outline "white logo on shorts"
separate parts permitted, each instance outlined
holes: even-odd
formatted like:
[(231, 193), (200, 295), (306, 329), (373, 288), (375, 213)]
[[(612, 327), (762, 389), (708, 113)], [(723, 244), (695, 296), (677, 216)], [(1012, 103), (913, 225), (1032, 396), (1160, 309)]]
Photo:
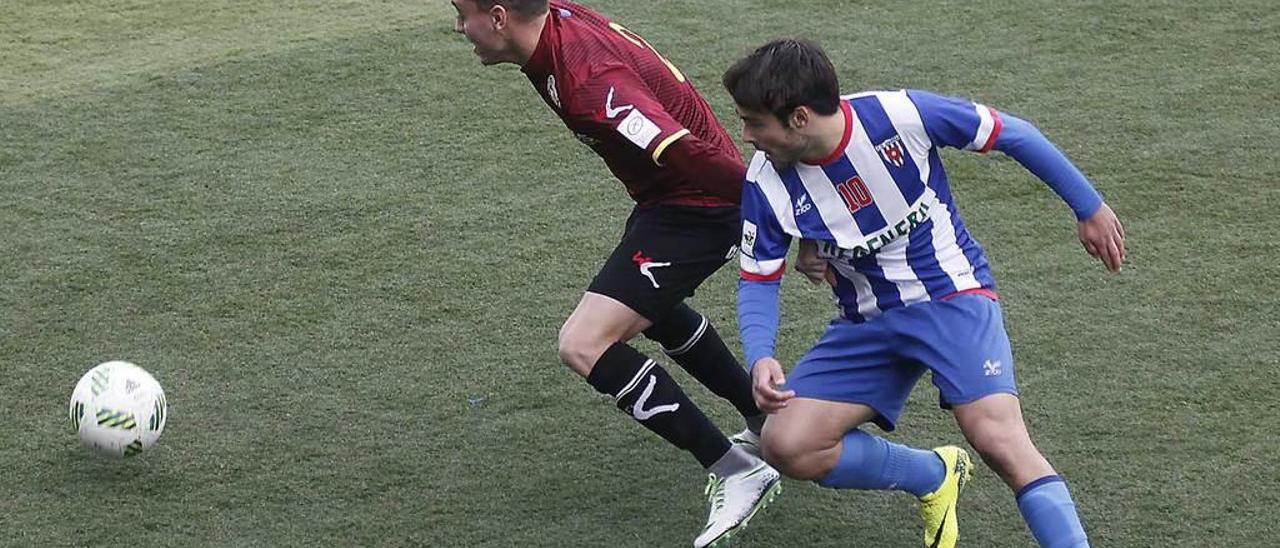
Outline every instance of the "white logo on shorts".
[(650, 269), (671, 266), (671, 262), (654, 262), (651, 258), (644, 255), (642, 251), (638, 251), (633, 255), (632, 259), (638, 266), (641, 274), (648, 278), (655, 289), (661, 288), (660, 287)]
[(984, 364), (984, 376), (998, 376), (1002, 373), (1001, 362), (997, 361), (987, 360)]

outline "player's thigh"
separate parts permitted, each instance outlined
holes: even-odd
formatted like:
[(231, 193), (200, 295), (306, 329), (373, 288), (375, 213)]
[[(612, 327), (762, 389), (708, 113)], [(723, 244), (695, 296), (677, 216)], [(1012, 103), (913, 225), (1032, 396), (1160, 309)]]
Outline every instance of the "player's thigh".
[(762, 441), (766, 452), (775, 457), (786, 459), (831, 449), (837, 446), (846, 433), (873, 419), (878, 414), (873, 408), (864, 404), (797, 397), (789, 401), (787, 407), (768, 417), (762, 433)]
[(589, 286), (588, 291), (609, 297), (622, 303), (654, 323), (661, 322), (669, 312), (685, 299), (693, 295), (696, 288), (728, 261), (738, 240), (738, 208), (703, 208), (668, 206), (656, 206), (652, 208), (635, 210), (628, 222), (627, 231)]
[(650, 321), (625, 304), (611, 297), (591, 292), (585, 292), (561, 329), (561, 338), (567, 337), (606, 340), (610, 343), (629, 340), (652, 325)]
[(996, 301), (984, 295), (966, 294), (944, 301), (931, 302), (906, 308), (885, 316), (890, 318), (891, 328), (902, 341), (899, 352), (906, 357), (922, 364), (932, 372), (933, 382), (938, 389), (941, 403), (949, 408), (972, 402), (994, 394), (1017, 395), (1011, 347), (1003, 322), (1001, 309)]
[(877, 318), (861, 324), (839, 318), (831, 323), (818, 341), (800, 360), (788, 375), (785, 388), (793, 391), (801, 398), (860, 405), (874, 410), (870, 420), (886, 431), (893, 430), (912, 389), (925, 369), (920, 364), (899, 358), (895, 350), (895, 340)]

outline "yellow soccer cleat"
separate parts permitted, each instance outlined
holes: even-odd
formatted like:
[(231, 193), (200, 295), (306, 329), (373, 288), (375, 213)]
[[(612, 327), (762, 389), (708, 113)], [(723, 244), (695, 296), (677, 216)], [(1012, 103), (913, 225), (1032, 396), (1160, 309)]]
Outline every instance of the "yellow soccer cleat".
[(956, 511), (959, 495), (970, 478), (972, 465), (971, 459), (965, 450), (955, 446), (944, 446), (933, 450), (943, 461), (946, 468), (946, 474), (942, 483), (935, 491), (920, 497), (920, 514), (924, 523), (924, 546), (928, 548), (952, 548), (956, 545), (958, 537), (958, 527)]

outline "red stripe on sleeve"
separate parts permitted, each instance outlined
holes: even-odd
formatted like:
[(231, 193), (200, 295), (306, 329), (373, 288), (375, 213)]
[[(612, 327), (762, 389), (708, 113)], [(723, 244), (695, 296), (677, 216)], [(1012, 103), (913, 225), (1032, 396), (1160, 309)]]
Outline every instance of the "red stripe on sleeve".
[(987, 107), (993, 119), (993, 129), (987, 141), (979, 150), (979, 152), (984, 153), (989, 152), (993, 147), (1002, 129), (1002, 121), (997, 111), (991, 107)]
[(747, 281), (756, 282), (766, 282), (777, 281), (781, 279), (785, 271), (785, 264), (769, 275), (763, 275), (750, 272), (744, 270), (740, 270), (740, 278)]

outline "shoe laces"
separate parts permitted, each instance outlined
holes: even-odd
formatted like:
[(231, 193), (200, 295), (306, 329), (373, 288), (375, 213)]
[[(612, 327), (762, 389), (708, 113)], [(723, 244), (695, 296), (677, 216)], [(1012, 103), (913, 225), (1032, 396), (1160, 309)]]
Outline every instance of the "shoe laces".
[(720, 478), (715, 474), (709, 474), (708, 478), (708, 482), (704, 492), (708, 499), (711, 506), (711, 513), (715, 514), (718, 510), (724, 506), (725, 497), (724, 478)]

